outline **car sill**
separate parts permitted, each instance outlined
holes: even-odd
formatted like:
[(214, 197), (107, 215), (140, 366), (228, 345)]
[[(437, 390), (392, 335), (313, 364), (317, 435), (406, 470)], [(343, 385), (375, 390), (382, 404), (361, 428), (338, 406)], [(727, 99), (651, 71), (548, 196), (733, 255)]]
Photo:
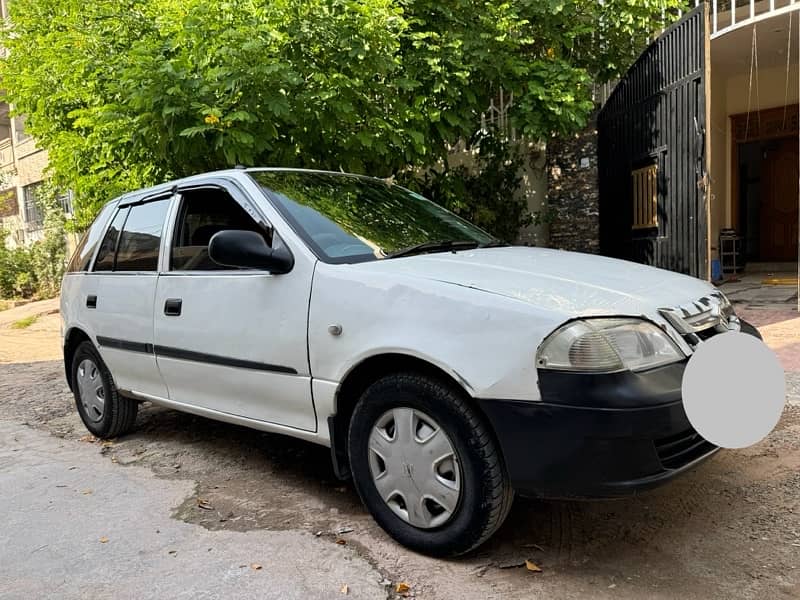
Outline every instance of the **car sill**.
[(119, 390), (119, 394), (138, 400), (147, 401), (159, 406), (219, 421), (251, 428), (266, 432), (283, 434), (328, 447), (331, 443), (326, 435), (321, 435), (315, 431), (300, 429), (265, 421), (257, 420), (230, 413), (183, 403), (133, 390)]

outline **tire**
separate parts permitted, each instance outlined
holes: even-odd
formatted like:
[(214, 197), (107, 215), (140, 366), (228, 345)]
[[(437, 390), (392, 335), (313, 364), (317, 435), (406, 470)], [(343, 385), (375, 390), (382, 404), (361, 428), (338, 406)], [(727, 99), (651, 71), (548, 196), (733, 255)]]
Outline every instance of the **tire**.
[(120, 396), (110, 372), (92, 343), (84, 340), (77, 348), (74, 355), (71, 369), (72, 387), (78, 412), (86, 428), (94, 435), (100, 438), (113, 438), (129, 432), (134, 426), (138, 409), (137, 401)]
[(761, 334), (757, 328), (748, 322), (742, 319), (740, 322), (740, 331), (743, 333), (748, 334), (757, 338), (760, 340), (764, 340)]
[(510, 509), (514, 494), (492, 432), (481, 417), (469, 404), (460, 389), (436, 378), (414, 373), (402, 373), (384, 377), (368, 387), (355, 406), (348, 431), (348, 452), (354, 483), (361, 500), (379, 525), (398, 542), (420, 553), (440, 557), (455, 556), (469, 552), (487, 540), (502, 524)]

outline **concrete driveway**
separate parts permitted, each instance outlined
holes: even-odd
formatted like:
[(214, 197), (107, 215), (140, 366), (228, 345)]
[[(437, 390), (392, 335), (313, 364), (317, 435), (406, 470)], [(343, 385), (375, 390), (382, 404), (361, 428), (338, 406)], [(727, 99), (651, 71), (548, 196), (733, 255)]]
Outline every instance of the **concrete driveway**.
[[(800, 375), (789, 369), (790, 403), (778, 428), (761, 444), (741, 451), (723, 451), (691, 473), (652, 493), (614, 502), (517, 501), (505, 526), (487, 545), (461, 560), (434, 560), (406, 551), (388, 538), (367, 515), (351, 486), (334, 479), (326, 448), (149, 406), (142, 407), (135, 433), (106, 444), (88, 437), (78, 418), (58, 360), (58, 315), (43, 303), (0, 312), (0, 598), (90, 598), (109, 596), (124, 598), (393, 598), (400, 583), (408, 583), (407, 596), (436, 599), (533, 598), (690, 598), (800, 598)], [(800, 333), (788, 313), (750, 316), (781, 349), (785, 368), (794, 368)], [(25, 316), (42, 311), (24, 354), (15, 355), (26, 329), (10, 329), (25, 308)], [(539, 564), (541, 574), (524, 569), (526, 558)]]

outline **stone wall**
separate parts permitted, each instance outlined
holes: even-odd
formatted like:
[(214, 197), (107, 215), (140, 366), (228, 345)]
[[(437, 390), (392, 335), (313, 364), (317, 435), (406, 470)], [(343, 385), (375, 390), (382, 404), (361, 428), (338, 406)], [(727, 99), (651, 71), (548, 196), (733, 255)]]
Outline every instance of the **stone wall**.
[(547, 145), (547, 175), (548, 181), (547, 204), (549, 211), (549, 247), (591, 253), (599, 253), (599, 195), (597, 161), (597, 134), (596, 123), (593, 119), (585, 129), (578, 134), (551, 138)]

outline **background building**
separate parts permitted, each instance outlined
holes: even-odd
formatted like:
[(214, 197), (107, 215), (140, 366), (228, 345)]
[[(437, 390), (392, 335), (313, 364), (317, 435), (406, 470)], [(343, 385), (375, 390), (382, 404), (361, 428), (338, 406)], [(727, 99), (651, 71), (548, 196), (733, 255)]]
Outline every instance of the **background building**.
[[(42, 238), (43, 215), (36, 201), (36, 191), (44, 177), (44, 170), (47, 165), (47, 153), (36, 146), (35, 140), (26, 133), (24, 116), (9, 116), (13, 109), (7, 102), (0, 102), (0, 227), (7, 233), (5, 242), (10, 246), (25, 245)], [(8, 0), (0, 0), (0, 13), (3, 19), (8, 18)], [(62, 202), (66, 213), (71, 215), (71, 196), (65, 193)]]
[[(798, 127), (800, 20), (800, 0), (694, 0), (697, 7), (655, 39), (609, 94), (600, 97), (597, 121), (579, 136), (548, 142), (548, 203), (555, 217), (550, 230), (551, 244), (568, 249), (597, 252), (708, 278), (716, 265), (724, 267), (734, 260), (754, 271), (797, 271), (799, 206), (798, 169), (800, 134)], [(724, 254), (723, 246), (737, 249)]]

